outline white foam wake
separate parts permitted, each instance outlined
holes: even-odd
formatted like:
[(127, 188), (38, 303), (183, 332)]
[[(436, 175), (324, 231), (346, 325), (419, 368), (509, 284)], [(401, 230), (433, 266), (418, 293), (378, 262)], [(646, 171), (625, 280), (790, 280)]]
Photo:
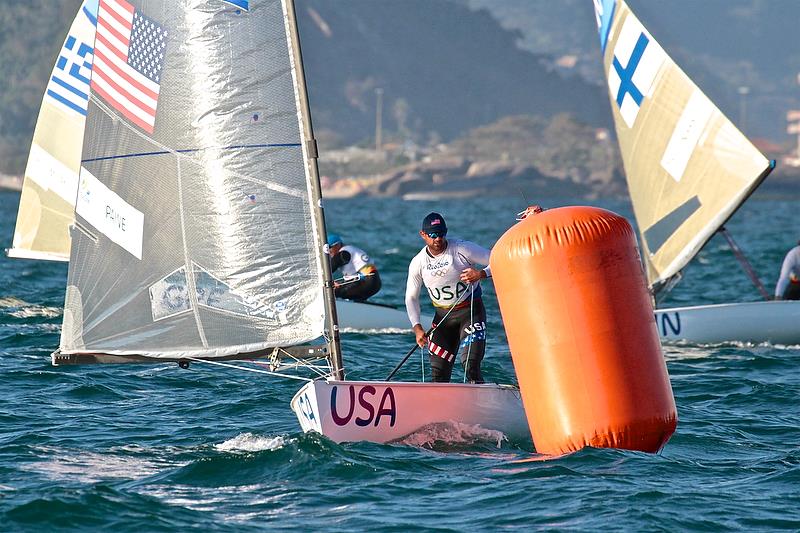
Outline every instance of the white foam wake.
[[(138, 479), (152, 475), (171, 465), (170, 462), (127, 455), (122, 455), (112, 450), (104, 452), (69, 451), (42, 446), (41, 451), (49, 455), (47, 459), (23, 465), (20, 469), (42, 473), (54, 480), (61, 480), (75, 478), (87, 483), (92, 483), (109, 479)], [(116, 451), (125, 451), (124, 448)]]
[(484, 428), (479, 425), (474, 425), (453, 421), (429, 424), (398, 440), (397, 443), (414, 446), (431, 448), (438, 444), (457, 445), (469, 445), (483, 443), (495, 443), (498, 449), (507, 438), (503, 432)]
[(42, 316), (43, 317), (55, 317), (62, 314), (62, 309), (60, 308), (35, 305), (15, 297), (11, 296), (0, 297), (0, 308), (9, 309), (9, 315), (19, 318), (26, 318)]
[(281, 448), (286, 442), (284, 438), (280, 436), (274, 437), (270, 437), (258, 436), (251, 433), (244, 433), (216, 445), (215, 448), (220, 451), (241, 451), (254, 452), (266, 450), (273, 450)]

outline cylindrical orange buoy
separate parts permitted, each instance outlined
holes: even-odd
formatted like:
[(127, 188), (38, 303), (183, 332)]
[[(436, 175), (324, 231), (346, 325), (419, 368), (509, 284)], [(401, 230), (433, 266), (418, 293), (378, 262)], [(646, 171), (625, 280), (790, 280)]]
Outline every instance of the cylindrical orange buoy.
[(594, 207), (564, 207), (543, 211), (528, 209), (530, 215), (508, 230), (493, 247), (490, 262), (493, 279), (535, 447), (540, 454), (561, 454), (586, 447), (608, 447), (655, 452), (661, 449), (677, 427), (677, 412), (633, 229), (621, 215)]

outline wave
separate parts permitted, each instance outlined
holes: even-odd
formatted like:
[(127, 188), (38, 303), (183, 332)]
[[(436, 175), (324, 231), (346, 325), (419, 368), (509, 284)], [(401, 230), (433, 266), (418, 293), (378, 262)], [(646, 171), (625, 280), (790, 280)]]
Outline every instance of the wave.
[(135, 479), (144, 478), (155, 474), (168, 467), (174, 467), (175, 463), (162, 461), (152, 458), (143, 458), (130, 455), (130, 450), (119, 450), (125, 453), (118, 454), (113, 452), (89, 452), (82, 450), (74, 451), (50, 447), (39, 447), (38, 450), (46, 459), (20, 465), (18, 469), (41, 474), (54, 481), (78, 480), (82, 483), (88, 484), (113, 479)]
[(218, 444), (214, 445), (215, 449), (227, 452), (236, 451), (255, 452), (267, 450), (276, 450), (281, 448), (288, 443), (282, 436), (272, 437), (259, 436), (248, 432), (242, 434)]
[(18, 318), (32, 318), (37, 317), (54, 318), (62, 315), (62, 308), (32, 304), (21, 299), (11, 296), (0, 297), (0, 309), (6, 309), (8, 315)]

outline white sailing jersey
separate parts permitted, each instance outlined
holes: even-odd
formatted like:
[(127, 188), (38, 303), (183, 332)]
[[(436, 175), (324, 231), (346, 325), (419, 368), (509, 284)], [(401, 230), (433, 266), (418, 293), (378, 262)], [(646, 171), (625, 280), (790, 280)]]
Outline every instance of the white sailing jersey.
[[(460, 274), (465, 268), (473, 267), (477, 264), (489, 265), (490, 251), (472, 242), (455, 239), (447, 239), (447, 247), (440, 255), (432, 256), (426, 246), (410, 261), (405, 300), (407, 313), (412, 326), (420, 322), (419, 290), (424, 283), (434, 306), (448, 309), (460, 301), (466, 301), (471, 295), (463, 293), (472, 291), (476, 297), (481, 295), (480, 282), (469, 284), (460, 280)], [(488, 277), (492, 275), (488, 266), (484, 269)]]
[(800, 278), (800, 246), (795, 246), (786, 255), (783, 262), (779, 278), (776, 285), (775, 292), (775, 297), (778, 298), (783, 297), (787, 287), (792, 279), (796, 279)]
[(345, 245), (340, 249), (339, 253), (348, 252), (350, 256), (350, 260), (341, 267), (343, 277), (344, 276), (352, 276), (358, 273), (364, 267), (371, 264), (370, 256), (366, 252), (359, 248), (351, 245)]

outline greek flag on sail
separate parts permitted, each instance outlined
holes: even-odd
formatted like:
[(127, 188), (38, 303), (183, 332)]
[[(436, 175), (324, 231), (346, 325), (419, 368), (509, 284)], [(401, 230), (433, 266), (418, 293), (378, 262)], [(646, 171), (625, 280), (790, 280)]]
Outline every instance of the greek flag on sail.
[[(94, 36), (92, 31), (91, 39), (81, 31), (82, 27), (71, 28), (66, 40), (58, 57), (45, 93), (52, 103), (64, 110), (77, 113), (85, 117), (87, 113), (89, 97), (89, 82), (92, 68), (93, 52), (92, 40)], [(92, 26), (96, 26), (97, 0), (85, 2), (76, 20), (76, 24), (79, 17), (85, 16)]]
[(619, 109), (621, 115), (628, 127), (633, 127), (637, 116), (645, 98), (651, 96), (658, 73), (666, 57), (664, 51), (636, 19), (630, 16), (626, 18), (613, 52), (613, 58), (608, 75), (609, 90)]

